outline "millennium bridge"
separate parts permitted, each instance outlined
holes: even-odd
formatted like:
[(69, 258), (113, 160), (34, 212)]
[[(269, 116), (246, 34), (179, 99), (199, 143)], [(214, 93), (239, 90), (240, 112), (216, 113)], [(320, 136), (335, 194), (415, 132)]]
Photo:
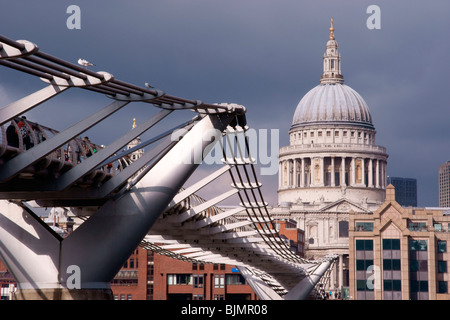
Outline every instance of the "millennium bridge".
[[(178, 259), (201, 263), (224, 263), (236, 266), (261, 300), (300, 300), (320, 297), (336, 257), (328, 256), (320, 260), (307, 260), (293, 253), (277, 231), (264, 200), (249, 143), (245, 106), (229, 103), (213, 104), (173, 96), (150, 86), (138, 86), (116, 79), (111, 73), (92, 70), (45, 53), (34, 43), (24, 40), (13, 40), (0, 34), (0, 65), (38, 78), (44, 83), (43, 88), (0, 109), (0, 257), (19, 284), (15, 299), (112, 299), (110, 282), (137, 246)], [(69, 89), (78, 90), (83, 89), (105, 97), (105, 105), (71, 126), (59, 131), (29, 120), (24, 114)], [(106, 146), (80, 138), (86, 132), (131, 103), (140, 103), (148, 109), (149, 118)], [(52, 208), (67, 207), (72, 215), (83, 221), (71, 234), (63, 238), (42, 221), (36, 212), (38, 208)], [(223, 153), (221, 164), (206, 176), (190, 183), (190, 178), (211, 151)], [(157, 131), (156, 124), (166, 122), (170, 114), (181, 114), (180, 110), (190, 110), (189, 116), (177, 125)], [(125, 147), (144, 133), (150, 133), (152, 137), (131, 148)], [(198, 195), (201, 190), (214, 191), (218, 194), (206, 200)], [(239, 200), (234, 207), (220, 204), (234, 195)], [(216, 182), (224, 177), (229, 178), (228, 190)], [(73, 268), (80, 271), (74, 287)], [(142, 154), (137, 160), (130, 157), (137, 150)]]

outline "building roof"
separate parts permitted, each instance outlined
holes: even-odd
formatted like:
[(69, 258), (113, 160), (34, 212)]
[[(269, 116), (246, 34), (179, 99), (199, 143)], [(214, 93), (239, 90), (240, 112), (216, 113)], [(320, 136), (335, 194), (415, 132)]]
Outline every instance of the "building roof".
[(372, 118), (367, 105), (363, 98), (354, 90), (345, 84), (336, 83), (334, 84), (320, 84), (312, 89), (302, 98), (297, 107), (293, 119), (292, 128), (299, 126), (318, 124), (322, 123), (351, 124), (372, 128), (373, 130)]
[(338, 50), (338, 45), (334, 35), (333, 20), (331, 20), (330, 38), (327, 42), (326, 47), (326, 51), (323, 57), (323, 73), (320, 80), (320, 84), (312, 89), (302, 98), (297, 107), (293, 117), (292, 128), (300, 126), (331, 123), (336, 124), (350, 124), (374, 129), (372, 122), (372, 118), (367, 105), (363, 98), (353, 89), (345, 84), (341, 70), (341, 56)]

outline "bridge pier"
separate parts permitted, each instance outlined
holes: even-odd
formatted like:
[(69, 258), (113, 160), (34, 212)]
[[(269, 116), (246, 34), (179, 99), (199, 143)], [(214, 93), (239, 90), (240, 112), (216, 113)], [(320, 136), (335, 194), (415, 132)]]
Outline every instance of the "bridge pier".
[(0, 256), (18, 283), (19, 290), (16, 294), (16, 299), (111, 299), (110, 282), (126, 260), (148, 232), (155, 221), (166, 208), (175, 195), (195, 170), (199, 163), (195, 156), (199, 151), (205, 156), (213, 147), (213, 141), (218, 141), (222, 132), (236, 115), (225, 113), (207, 115), (200, 121), (133, 187), (119, 197), (109, 200), (85, 222), (67, 237), (63, 239), (52, 230), (23, 203), (0, 200)]

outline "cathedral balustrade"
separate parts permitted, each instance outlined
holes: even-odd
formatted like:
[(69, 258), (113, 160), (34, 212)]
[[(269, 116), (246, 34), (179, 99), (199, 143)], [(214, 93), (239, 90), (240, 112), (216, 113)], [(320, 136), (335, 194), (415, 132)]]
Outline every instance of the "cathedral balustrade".
[(299, 144), (281, 147), (279, 152), (280, 156), (295, 153), (299, 151), (324, 152), (355, 152), (359, 151), (367, 153), (368, 152), (382, 154), (386, 154), (386, 148), (381, 146), (376, 145), (360, 144), (336, 143), (314, 143), (312, 144)]

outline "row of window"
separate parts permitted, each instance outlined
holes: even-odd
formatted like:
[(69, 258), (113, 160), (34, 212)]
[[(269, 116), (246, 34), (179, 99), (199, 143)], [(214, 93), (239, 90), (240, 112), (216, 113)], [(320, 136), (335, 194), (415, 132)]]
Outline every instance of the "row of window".
[(132, 294), (123, 294), (117, 295), (118, 294), (114, 295), (114, 300), (132, 300)]
[[(408, 225), (408, 229), (411, 231), (421, 231), (425, 232), (428, 231), (427, 227), (425, 222), (409, 222)], [(358, 231), (365, 231), (372, 232), (373, 230), (373, 226), (374, 226), (372, 222), (356, 222), (355, 226), (355, 230)], [(434, 222), (433, 227), (435, 231), (445, 231), (441, 223), (435, 223)], [(447, 230), (450, 231), (450, 222), (447, 226)]]
[[(409, 244), (409, 249), (410, 255), (409, 264), (410, 286), (411, 297), (415, 299), (428, 293), (428, 271), (427, 240), (410, 239)], [(400, 247), (400, 239), (382, 239), (383, 258), (383, 291), (401, 291), (401, 272)], [(366, 273), (357, 273), (356, 288), (358, 292), (369, 292), (374, 290), (374, 281), (366, 278)], [(373, 269), (373, 259), (362, 258), (356, 260), (356, 271), (368, 271)], [(356, 240), (355, 245), (358, 252), (373, 252), (373, 240)], [(447, 261), (438, 260), (437, 263), (437, 273), (448, 273)], [(448, 285), (447, 281), (437, 281), (437, 293), (448, 293)], [(437, 241), (437, 252), (447, 252), (447, 243), (443, 240)], [(401, 297), (390, 294), (389, 297)], [(359, 257), (365, 257), (368, 255), (364, 254)]]
[[(409, 242), (409, 252), (420, 251), (427, 251), (427, 240), (419, 240), (411, 239)], [(382, 239), (382, 246), (383, 250), (400, 250), (400, 239)], [(373, 240), (356, 240), (356, 250), (373, 250)], [(438, 253), (443, 253), (447, 252), (447, 240), (438, 240), (436, 249)]]
[[(410, 280), (410, 288), (411, 292), (415, 293), (420, 292), (428, 292), (428, 281)], [(401, 291), (401, 280), (383, 280), (383, 287), (384, 291)], [(356, 291), (374, 291), (374, 285), (370, 285), (372, 282), (365, 280), (356, 280)], [(437, 293), (448, 293), (448, 281), (438, 281)]]
[[(355, 137), (356, 135), (359, 139), (360, 138), (362, 137), (371, 139), (372, 135), (365, 132), (364, 133), (360, 132), (351, 131), (350, 133), (350, 137)], [(292, 135), (294, 139), (297, 138), (301, 138), (301, 136), (302, 132), (299, 132), (297, 136), (294, 132)], [(332, 131), (328, 130), (324, 132), (328, 138), (332, 136)], [(345, 130), (341, 132), (343, 137), (347, 137), (349, 132)], [(315, 137), (315, 131), (309, 131), (309, 137)], [(317, 131), (317, 135), (318, 137), (322, 137), (323, 135), (323, 131)], [(335, 137), (339, 137), (340, 135), (340, 131), (334, 131), (334, 135)], [(308, 132), (306, 131), (302, 133), (304, 138), (308, 137)]]
[[(205, 280), (204, 281), (205, 275), (180, 274), (167, 274), (167, 285), (191, 285), (195, 288), (201, 288), (204, 286)], [(220, 275), (214, 275), (214, 288), (223, 288), (227, 285), (245, 285), (246, 283), (245, 278), (240, 274), (225, 274)]]

